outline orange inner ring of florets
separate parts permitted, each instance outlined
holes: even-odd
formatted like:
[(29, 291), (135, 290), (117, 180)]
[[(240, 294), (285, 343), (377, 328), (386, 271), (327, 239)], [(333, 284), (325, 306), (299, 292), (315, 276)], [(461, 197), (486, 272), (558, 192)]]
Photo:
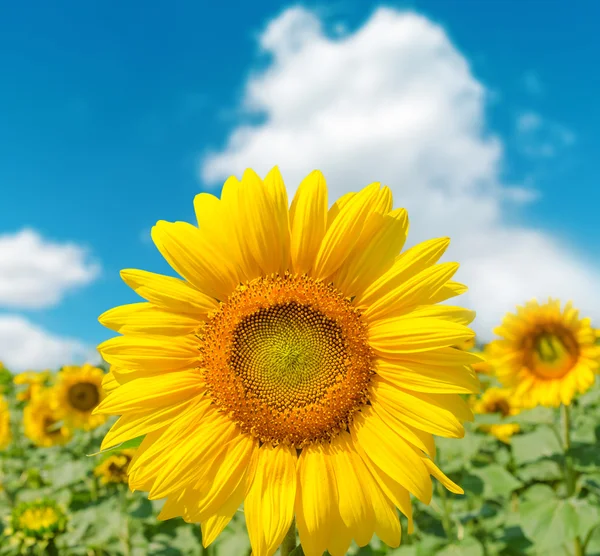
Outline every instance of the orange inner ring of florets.
[(537, 327), (524, 337), (522, 345), (524, 364), (532, 372), (542, 378), (550, 379), (562, 377), (573, 368), (579, 357), (579, 348), (576, 340), (572, 332), (560, 325), (548, 323)]
[(367, 328), (358, 310), (331, 285), (303, 276), (284, 274), (257, 279), (238, 288), (209, 319), (199, 334), (203, 375), (213, 402), (229, 415), (244, 431), (252, 434), (263, 442), (286, 443), (299, 448), (310, 443), (331, 438), (347, 427), (354, 413), (368, 401), (367, 394), (373, 371), (374, 355), (368, 344)]

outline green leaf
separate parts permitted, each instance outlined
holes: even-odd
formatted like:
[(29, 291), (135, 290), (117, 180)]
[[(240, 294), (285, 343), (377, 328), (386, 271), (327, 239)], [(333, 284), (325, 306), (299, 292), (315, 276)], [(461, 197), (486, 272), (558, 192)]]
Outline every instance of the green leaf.
[(436, 438), (436, 445), (439, 452), (438, 456), (441, 466), (445, 473), (451, 473), (462, 470), (468, 465), (470, 461), (478, 452), (484, 440), (483, 436), (468, 431), (463, 439), (440, 438)]
[(541, 426), (533, 432), (515, 436), (512, 440), (512, 447), (514, 460), (519, 465), (526, 463), (535, 461), (562, 452), (562, 448), (556, 435), (549, 427)]
[(523, 486), (523, 483), (498, 464), (492, 464), (481, 468), (473, 469), (472, 474), (477, 476), (483, 481), (484, 485), (483, 495), (487, 498), (507, 497), (513, 491)]
[(561, 480), (563, 477), (563, 472), (560, 465), (556, 462), (551, 460), (542, 460), (528, 464), (518, 470), (517, 473), (518, 477), (523, 481), (527, 482), (540, 481), (548, 481)]
[(120, 451), (125, 449), (129, 449), (136, 448), (140, 446), (145, 436), (140, 436), (133, 439), (124, 442), (117, 445), (113, 447), (90, 454), (87, 454), (87, 457), (91, 457), (105, 454), (116, 451)]
[(554, 497), (543, 500), (530, 500), (522, 504), (520, 510), (522, 528), (528, 538), (535, 543), (538, 550), (550, 549), (573, 541), (577, 536), (585, 537), (592, 527), (596, 525), (600, 517), (598, 510), (585, 500), (572, 499), (558, 499)]
[(519, 414), (510, 417), (510, 421), (523, 425), (551, 425), (555, 423), (556, 419), (556, 413), (553, 409), (540, 406), (538, 407), (520, 412)]
[(480, 542), (476, 539), (472, 537), (466, 537), (455, 544), (448, 545), (443, 549), (437, 552), (437, 556), (484, 556), (484, 550)]

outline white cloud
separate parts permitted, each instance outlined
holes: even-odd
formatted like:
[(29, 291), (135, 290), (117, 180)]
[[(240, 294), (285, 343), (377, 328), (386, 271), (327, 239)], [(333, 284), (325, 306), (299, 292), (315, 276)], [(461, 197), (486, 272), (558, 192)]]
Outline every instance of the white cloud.
[(516, 120), (517, 140), (517, 144), (521, 152), (528, 156), (536, 158), (548, 158), (557, 155), (563, 148), (571, 146), (575, 143), (576, 137), (573, 132), (561, 124), (544, 118), (537, 113), (532, 111), (526, 111), (518, 115)]
[(260, 37), (260, 48), (272, 58), (265, 68), (249, 76), (241, 107), (251, 115), (262, 115), (262, 124), (238, 124), (221, 151), (208, 154), (200, 170), (204, 181), (217, 182), (250, 166), (264, 175), (273, 164), (279, 165), (292, 193), (302, 177), (316, 167), (324, 172), (330, 188), (330, 199), (378, 180), (393, 188), (396, 205), (408, 207), (411, 220), (411, 243), (435, 236), (448, 235), (454, 239), (448, 256), (463, 263), (458, 277), (471, 287), (465, 302), (479, 311), (475, 326), (485, 338), (504, 313), (530, 297), (552, 295), (573, 299), (588, 313), (600, 318), (600, 307), (597, 294), (598, 270), (577, 259), (571, 250), (543, 231), (518, 227), (508, 223), (512, 206), (535, 199), (535, 193), (501, 181), (502, 141), (488, 131), (485, 118), (486, 90), (470, 71), (469, 63), (451, 42), (443, 28), (414, 13), (380, 8), (361, 28), (340, 38), (327, 35), (315, 13), (293, 7), (271, 21)]
[(68, 364), (77, 364), (88, 362), (96, 364), (100, 362), (100, 358), (96, 350), (74, 339), (60, 337), (49, 333), (19, 315), (0, 314), (0, 360), (6, 367), (12, 371), (55, 369)]
[(73, 243), (58, 243), (47, 240), (31, 229), (24, 229), (15, 233), (0, 235), (0, 307), (19, 308), (39, 308), (52, 306), (58, 303), (69, 289), (87, 284), (99, 274), (99, 266), (89, 260), (86, 250)]

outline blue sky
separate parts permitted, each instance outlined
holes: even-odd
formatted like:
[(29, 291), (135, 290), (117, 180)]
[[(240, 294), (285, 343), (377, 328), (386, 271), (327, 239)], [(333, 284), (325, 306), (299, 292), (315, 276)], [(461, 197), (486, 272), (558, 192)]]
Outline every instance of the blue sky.
[[(165, 272), (169, 271), (149, 240), (149, 228), (159, 219), (193, 221), (192, 196), (203, 190), (218, 191), (220, 180), (203, 180), (202, 162), (208, 153), (225, 151), (231, 132), (246, 121), (260, 126), (269, 116), (240, 109), (248, 77), (267, 70), (273, 61), (257, 44), (268, 25), (293, 5), (279, 2), (240, 3), (234, 8), (220, 3), (178, 2), (175, 7), (153, 2), (7, 3), (0, 19), (0, 65), (4, 83), (0, 93), (0, 180), (3, 195), (0, 236), (11, 237), (24, 228), (32, 229), (46, 242), (78, 244), (89, 251), (87, 257), (102, 268), (87, 284), (64, 289), (55, 303), (0, 305), (0, 316), (17, 315), (50, 334), (94, 345), (111, 335), (97, 323), (97, 315), (112, 306), (137, 300), (120, 281), (118, 270), (130, 267)], [(537, 192), (537, 199), (503, 210), (504, 225), (523, 226), (548, 233), (581, 263), (581, 284), (595, 279), (594, 266), (600, 252), (596, 242), (600, 139), (600, 82), (595, 70), (600, 44), (595, 28), (600, 12), (597, 2), (579, 2), (576, 9), (566, 2), (438, 1), (385, 3), (393, 11), (413, 10), (443, 28), (450, 42), (469, 65), (472, 77), (486, 89), (482, 134), (492, 133), (503, 144), (498, 180)], [(352, 2), (302, 5), (324, 24), (324, 36), (350, 36), (367, 24), (380, 3)], [(592, 314), (599, 308), (586, 298)], [(11, 267), (3, 267), (9, 283)], [(285, 161), (272, 160), (281, 165), (285, 175)]]

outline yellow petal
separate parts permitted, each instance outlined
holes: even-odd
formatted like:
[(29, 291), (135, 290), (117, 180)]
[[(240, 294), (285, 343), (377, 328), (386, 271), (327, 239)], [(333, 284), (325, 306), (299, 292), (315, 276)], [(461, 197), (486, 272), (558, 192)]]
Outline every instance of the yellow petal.
[[(275, 206), (263, 182), (255, 172), (249, 169), (244, 172), (241, 184), (239, 197), (241, 222), (245, 232), (245, 240), (246, 246), (254, 258), (263, 275), (279, 272), (284, 267), (283, 254), (283, 247), (280, 235), (280, 225), (281, 219), (276, 212), (277, 207), (280, 211), (282, 207)], [(282, 209), (287, 213), (287, 206)]]
[(378, 356), (389, 358), (405, 354), (426, 351), (444, 347), (448, 347), (475, 336), (472, 330), (461, 324), (434, 318), (411, 318), (410, 313), (405, 316), (377, 321), (369, 327), (370, 345)]
[(258, 449), (258, 441), (249, 435), (243, 434), (229, 442), (213, 463), (209, 471), (201, 476), (195, 488), (201, 493), (198, 497), (193, 521), (205, 521), (222, 507), (237, 489), (240, 483), (245, 480), (245, 476), (252, 461), (254, 452)]
[(371, 395), (373, 405), (381, 404), (383, 408), (397, 419), (429, 433), (445, 437), (460, 438), (464, 437), (464, 428), (458, 418), (447, 408), (456, 406), (456, 399), (460, 399), (456, 394), (438, 395), (404, 391), (391, 385), (382, 379), (376, 379)]
[(198, 366), (198, 359), (199, 353), (198, 348), (192, 337), (179, 337), (167, 338), (160, 336), (151, 336), (121, 336), (112, 338), (99, 345), (98, 349), (108, 363), (124, 369), (152, 372), (178, 370)]
[(372, 213), (369, 219), (377, 221), (375, 229), (370, 232), (363, 232), (367, 237), (361, 237), (355, 249), (348, 257), (334, 279), (334, 283), (345, 295), (352, 296), (365, 290), (376, 278), (380, 276), (390, 268), (405, 242), (408, 228), (408, 217), (405, 209), (398, 209), (387, 214)]
[(297, 458), (295, 450), (290, 447), (281, 444), (275, 447), (268, 444), (264, 444), (260, 447), (258, 464), (253, 482), (244, 504), (245, 508), (246, 522), (254, 556), (272, 556), (280, 545), (292, 521), (296, 491), (296, 464)]
[(459, 486), (448, 478), (435, 464), (431, 459), (427, 458), (423, 458), (423, 461), (431, 474), (446, 488), (451, 492), (457, 494), (464, 494), (464, 490)]
[(209, 469), (212, 462), (216, 459), (220, 460), (220, 456), (225, 450), (227, 442), (234, 439), (239, 433), (237, 426), (227, 417), (214, 409), (204, 415), (202, 421), (186, 434), (181, 436), (177, 442), (173, 442), (158, 454), (153, 462), (160, 469), (148, 498), (152, 500), (162, 498), (188, 484), (196, 481)]
[(143, 412), (149, 408), (156, 408), (176, 404), (199, 395), (204, 389), (204, 382), (200, 374), (197, 370), (174, 372), (147, 378), (143, 378), (121, 385), (107, 396), (95, 409), (93, 413), (116, 414)]
[(373, 206), (377, 201), (380, 185), (375, 183), (366, 187), (354, 196), (349, 201), (341, 210), (326, 232), (316, 257), (313, 274), (317, 278), (326, 278), (332, 275), (343, 263), (358, 241), (367, 215), (373, 210)]
[(376, 299), (383, 297), (393, 290), (398, 287), (411, 277), (436, 263), (446, 250), (450, 242), (449, 238), (440, 238), (423, 242), (409, 249), (397, 257), (393, 266), (372, 284), (361, 294), (355, 299), (355, 303), (359, 306), (368, 306)]
[(298, 480), (295, 510), (300, 541), (306, 556), (321, 556), (327, 548), (330, 535), (330, 524), (332, 512), (332, 505), (337, 504), (337, 490), (332, 465), (327, 458), (321, 445), (313, 444), (303, 449), (298, 460)]
[(152, 229), (152, 238), (156, 246), (168, 263), (183, 277), (202, 292), (219, 300), (225, 300), (235, 289), (240, 282), (242, 277), (236, 264), (203, 233), (197, 227), (185, 222), (173, 222), (159, 221)]
[(279, 242), (282, 249), (282, 263), (279, 272), (283, 272), (290, 269), (291, 265), (290, 254), (290, 236), (289, 205), (287, 191), (285, 185), (278, 167), (274, 166), (269, 172), (264, 179), (264, 183), (267, 193), (271, 200), (274, 209), (274, 213), (277, 223)]
[(410, 425), (406, 422), (397, 418), (394, 414), (390, 413), (381, 403), (374, 403), (374, 400), (371, 400), (371, 404), (375, 412), (382, 420), (393, 426), (394, 430), (415, 447), (433, 457), (435, 454), (435, 445), (431, 434)]
[(119, 385), (111, 369), (111, 371), (105, 375), (102, 381), (102, 387), (105, 392), (109, 393), (115, 390)]
[(404, 514), (408, 521), (408, 533), (413, 533), (413, 520), (412, 507), (410, 497), (408, 490), (401, 485), (396, 479), (393, 479), (373, 463), (358, 443), (354, 444), (365, 465), (373, 477), (377, 485), (388, 499)]
[(218, 308), (218, 304), (215, 299), (208, 296), (180, 279), (135, 269), (124, 269), (120, 274), (124, 282), (143, 298), (158, 306), (180, 313), (192, 314), (204, 320), (209, 312)]
[(468, 325), (474, 320), (476, 315), (475, 311), (456, 306), (444, 305), (423, 305), (412, 310), (410, 313), (410, 318), (421, 318), (425, 317), (430, 318), (437, 318), (454, 322), (459, 324)]
[(320, 246), (325, 233), (327, 214), (327, 189), (325, 179), (320, 171), (314, 171), (301, 182), (292, 203), (290, 210), (290, 228), (291, 232), (290, 249), (293, 270), (298, 273), (308, 273), (313, 265)]
[(419, 361), (408, 362), (399, 360), (389, 361), (379, 359), (377, 363), (376, 372), (388, 382), (397, 387), (420, 392), (426, 392), (442, 394), (453, 393), (475, 393), (480, 391), (480, 384), (475, 372), (467, 366), (435, 366)]
[(386, 474), (396, 479), (404, 487), (424, 503), (428, 504), (431, 498), (432, 488), (427, 470), (416, 450), (399, 435), (372, 410), (369, 406), (357, 413), (350, 429), (353, 441), (360, 446), (369, 459)]
[(194, 400), (186, 400), (176, 405), (158, 409), (159, 410), (149, 410), (143, 413), (123, 416), (118, 419), (105, 436), (101, 445), (101, 450), (106, 449), (128, 440), (142, 436), (169, 424), (182, 415), (180, 414), (194, 404)]
[(469, 289), (466, 285), (453, 281), (449, 281), (439, 290), (435, 294), (429, 298), (428, 303), (433, 304), (440, 303), (450, 298), (455, 297), (464, 293)]
[(409, 278), (404, 282), (381, 297), (373, 297), (372, 301), (364, 311), (365, 317), (371, 322), (385, 318), (400, 315), (419, 305), (426, 303), (456, 272), (459, 265), (455, 263), (443, 263), (428, 268)]
[(361, 480), (365, 470), (361, 460), (355, 451), (349, 434), (342, 431), (326, 448), (326, 457), (331, 459), (338, 492), (338, 509), (342, 520), (353, 536), (359, 546), (364, 546), (369, 543), (373, 535), (375, 526), (373, 510)]
[(169, 311), (163, 308), (157, 307), (150, 303), (136, 303), (117, 307), (103, 313), (98, 320), (104, 326), (122, 334), (152, 334), (172, 336), (186, 335), (197, 329), (200, 323), (197, 316), (187, 315)]
[(336, 218), (340, 211), (356, 194), (355, 192), (348, 192), (341, 197), (335, 201), (328, 211), (327, 218), (326, 229), (328, 229)]

